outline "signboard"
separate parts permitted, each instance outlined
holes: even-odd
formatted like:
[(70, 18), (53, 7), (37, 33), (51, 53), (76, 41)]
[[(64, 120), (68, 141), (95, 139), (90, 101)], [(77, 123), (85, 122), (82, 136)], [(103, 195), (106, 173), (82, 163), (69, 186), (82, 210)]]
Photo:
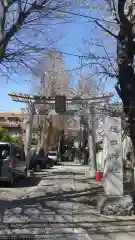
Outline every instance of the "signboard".
[(104, 160), (104, 188), (106, 195), (112, 195), (119, 196), (123, 195), (123, 168), (122, 151), (121, 132), (121, 119), (117, 117), (110, 117), (108, 116), (105, 121), (104, 130), (105, 135), (104, 139), (106, 152)]
[(55, 97), (55, 112), (58, 113), (65, 113), (66, 109), (66, 96), (58, 95)]

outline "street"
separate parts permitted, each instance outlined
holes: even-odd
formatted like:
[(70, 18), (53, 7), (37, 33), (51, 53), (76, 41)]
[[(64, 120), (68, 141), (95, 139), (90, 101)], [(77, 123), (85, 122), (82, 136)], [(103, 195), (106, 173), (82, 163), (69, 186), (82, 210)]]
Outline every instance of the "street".
[(69, 166), (55, 166), (51, 169), (46, 170), (35, 174), (35, 177), (30, 177), (26, 180), (21, 179), (15, 183), (14, 188), (8, 188), (1, 186), (0, 191), (0, 210), (1, 216), (0, 235), (13, 234), (17, 234), (25, 236), (34, 236), (26, 239), (47, 239), (52, 240), (57, 239), (62, 240), (66, 239), (71, 240), (75, 239), (76, 240), (104, 240), (118, 240), (122, 238), (128, 240), (135, 239), (135, 231), (134, 229), (135, 217), (109, 217), (101, 216), (96, 208), (96, 201), (97, 195), (102, 191), (102, 187), (94, 180), (88, 179), (84, 174), (86, 169), (82, 166)]

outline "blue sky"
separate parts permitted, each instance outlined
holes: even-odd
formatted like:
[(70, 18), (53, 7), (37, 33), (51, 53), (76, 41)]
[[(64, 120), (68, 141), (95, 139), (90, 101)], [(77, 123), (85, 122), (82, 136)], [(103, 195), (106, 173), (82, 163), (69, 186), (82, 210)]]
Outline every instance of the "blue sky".
[[(54, 46), (63, 52), (71, 53), (74, 54), (85, 55), (90, 50), (85, 47), (84, 42), (85, 39), (89, 40), (89, 38), (95, 37), (95, 33), (100, 38), (106, 39), (106, 37), (102, 35), (104, 34), (98, 29), (96, 29), (96, 32), (91, 32), (92, 27), (95, 26), (91, 23), (85, 22), (88, 20), (79, 17), (75, 17), (73, 22), (67, 24), (59, 25), (58, 24), (58, 28), (62, 34), (62, 39), (58, 41)], [(24, 107), (24, 104), (13, 102), (11, 98), (7, 95), (9, 91), (23, 92), (28, 93), (30, 92), (32, 88), (32, 84), (30, 84), (30, 82), (33, 78), (33, 74), (27, 74), (24, 72), (23, 74), (18, 72), (18, 75), (14, 76), (13, 75), (13, 80), (8, 80), (8, 82), (3, 81), (3, 86), (0, 86), (1, 90), (0, 99), (0, 110), (18, 110), (22, 107)], [(68, 56), (64, 55), (65, 63), (68, 69), (73, 69), (80, 66), (80, 60), (78, 57)], [(111, 91), (113, 90), (114, 80), (112, 82), (106, 83), (105, 91)], [(79, 77), (76, 73), (73, 72), (72, 77), (74, 84), (73, 83), (74, 86), (76, 82)], [(102, 15), (96, 12), (90, 12), (90, 16), (98, 17), (102, 18)], [(111, 50), (115, 52), (115, 45), (113, 42), (111, 45)], [(110, 50), (110, 44), (107, 39), (107, 41), (106, 45), (109, 50)], [(83, 72), (87, 72), (92, 70), (91, 69), (89, 70), (85, 68), (81, 71)], [(88, 10), (84, 10), (82, 14), (89, 14)], [(101, 50), (97, 49), (94, 51), (100, 51), (98, 52), (102, 54)], [(19, 80), (19, 83), (15, 83), (14, 80)], [(71, 10), (74, 12), (76, 11)]]

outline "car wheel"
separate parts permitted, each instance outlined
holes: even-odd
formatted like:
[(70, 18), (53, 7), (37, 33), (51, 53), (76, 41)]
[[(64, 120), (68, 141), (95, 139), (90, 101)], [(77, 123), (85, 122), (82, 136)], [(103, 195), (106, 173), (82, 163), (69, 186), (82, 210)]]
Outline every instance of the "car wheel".
[(10, 180), (8, 182), (8, 186), (11, 186), (9, 187), (13, 186), (14, 182), (14, 174), (12, 172), (10, 175)]
[(35, 172), (40, 172), (41, 171), (41, 167), (38, 163), (35, 167)]

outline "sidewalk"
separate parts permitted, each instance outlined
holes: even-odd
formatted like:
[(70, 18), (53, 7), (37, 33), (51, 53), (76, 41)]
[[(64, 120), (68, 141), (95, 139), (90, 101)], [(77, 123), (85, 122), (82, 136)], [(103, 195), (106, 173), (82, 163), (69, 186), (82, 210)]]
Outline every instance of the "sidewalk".
[[(92, 180), (85, 175), (86, 170), (88, 170), (88, 167), (81, 166), (75, 165), (77, 166), (64, 166), (67, 172), (71, 171), (73, 182), (74, 187), (74, 191), (68, 198), (68, 203), (73, 203), (72, 212), (72, 218), (75, 228), (80, 228), (88, 234), (91, 240), (127, 240), (131, 240), (135, 239), (135, 227), (134, 229), (135, 221), (135, 216), (125, 216), (121, 217), (109, 216), (105, 216), (101, 215), (97, 209), (96, 203), (98, 195), (99, 194), (103, 193), (102, 183), (98, 183), (94, 180)], [(72, 209), (65, 209), (69, 211), (65, 215), (71, 222), (71, 218), (69, 217), (69, 213)]]
[(68, 169), (75, 172), (80, 172), (82, 174), (86, 174), (88, 171), (89, 173), (90, 167), (89, 165), (82, 165), (81, 163), (69, 162), (62, 162), (61, 161), (60, 166), (62, 166), (66, 167), (66, 169), (70, 168)]
[(75, 240), (85, 240), (83, 239), (92, 240), (131, 240), (135, 239), (135, 216), (131, 217), (108, 217), (100, 215), (97, 209), (96, 202), (98, 194), (103, 192), (102, 186), (94, 180), (92, 180), (85, 176), (85, 167), (76, 165), (74, 166), (55, 166), (51, 169), (46, 170), (36, 174), (36, 178), (40, 177), (40, 182), (34, 188), (30, 187), (24, 196), (23, 196), (25, 189), (21, 192), (22, 196), (17, 197), (9, 199), (1, 199), (1, 227), (0, 232), (7, 231), (11, 231), (15, 227), (15, 232), (24, 234), (26, 231), (30, 234), (43, 234), (46, 236), (42, 239)]
[(78, 196), (74, 199), (77, 204), (79, 211), (80, 215), (79, 217), (76, 213), (75, 216), (75, 221), (79, 221), (79, 225), (88, 233), (92, 240), (103, 240), (101, 239), (108, 240), (131, 240), (135, 239), (135, 230), (134, 226), (135, 222), (135, 216), (125, 216), (121, 217), (109, 216), (101, 216), (97, 209), (96, 203), (98, 195), (99, 194), (103, 193), (103, 191), (102, 184), (90, 179), (86, 176), (80, 175), (75, 175), (75, 187), (76, 191), (79, 191), (84, 189), (86, 190), (84, 194), (84, 196)]

